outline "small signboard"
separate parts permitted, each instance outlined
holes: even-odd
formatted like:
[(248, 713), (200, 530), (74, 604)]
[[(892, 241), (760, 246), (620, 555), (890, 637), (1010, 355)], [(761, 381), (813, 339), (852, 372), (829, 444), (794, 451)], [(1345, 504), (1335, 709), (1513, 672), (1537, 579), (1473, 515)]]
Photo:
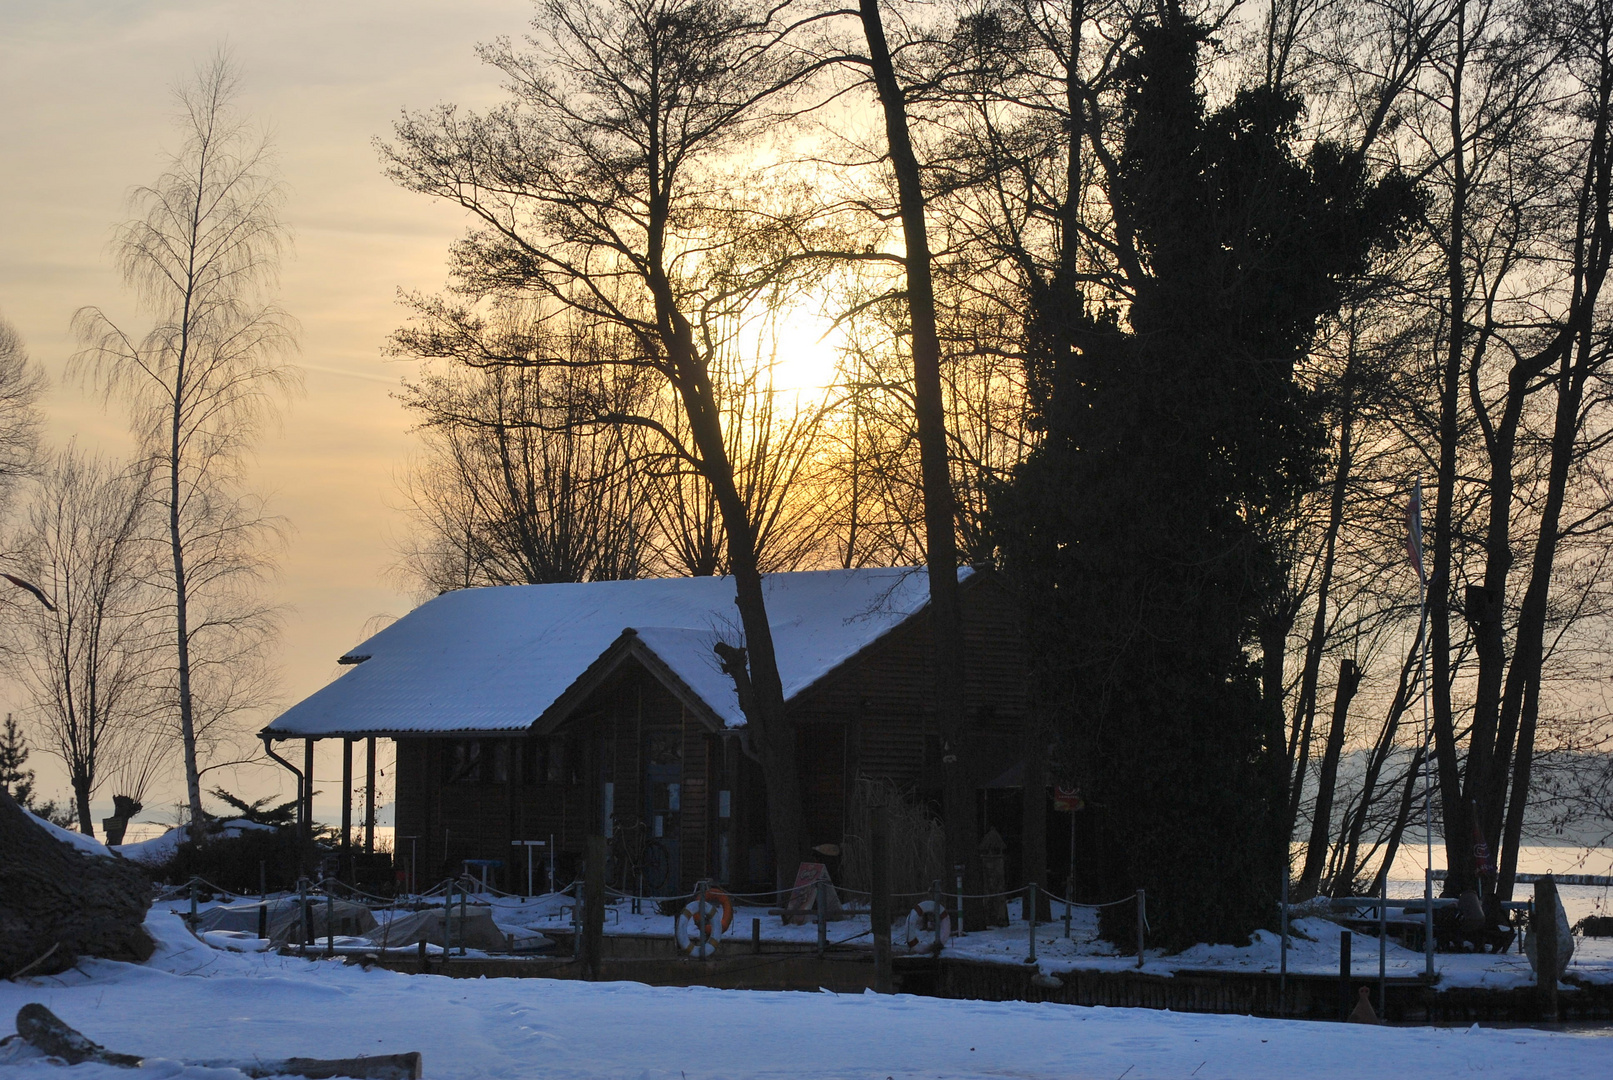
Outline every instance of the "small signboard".
[(841, 918), (843, 914), (837, 893), (834, 889), (826, 865), (814, 862), (802, 862), (799, 867), (797, 877), (783, 914), (785, 924), (805, 924), (808, 912), (815, 908), (818, 881), (827, 882), (825, 919), (832, 920)]
[(1053, 795), (1054, 807), (1059, 812), (1073, 813), (1084, 809), (1085, 804), (1083, 796), (1077, 788), (1055, 787)]

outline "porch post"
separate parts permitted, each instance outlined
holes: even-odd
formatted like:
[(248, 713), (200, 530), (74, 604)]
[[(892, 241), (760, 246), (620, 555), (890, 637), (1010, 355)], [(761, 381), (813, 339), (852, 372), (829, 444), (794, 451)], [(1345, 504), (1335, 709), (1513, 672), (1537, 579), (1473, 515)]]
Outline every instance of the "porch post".
[[(376, 819), (376, 738), (371, 736), (366, 738), (366, 806), (365, 829), (365, 854), (374, 856), (374, 846)], [(394, 857), (396, 857), (396, 847), (394, 847)]]
[(304, 760), (304, 774), (303, 799), (300, 811), (303, 841), (305, 845), (311, 845), (313, 832), (312, 811), (312, 799), (314, 771), (314, 737), (305, 737)]
[(351, 885), (354, 879), (354, 869), (352, 855), (352, 843), (353, 741), (352, 737), (343, 737), (342, 744), (342, 833), (340, 848), (342, 871)]

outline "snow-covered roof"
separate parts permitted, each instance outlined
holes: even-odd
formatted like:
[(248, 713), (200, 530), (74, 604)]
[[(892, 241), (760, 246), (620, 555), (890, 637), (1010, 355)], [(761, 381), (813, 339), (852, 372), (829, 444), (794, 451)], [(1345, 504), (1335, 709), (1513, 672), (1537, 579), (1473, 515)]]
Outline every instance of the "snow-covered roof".
[[(478, 588), (449, 592), (429, 601), (350, 651), (344, 660), (358, 665), (281, 715), (263, 733), (287, 737), (517, 730), (529, 727), (627, 636), (650, 653), (724, 724), (738, 727), (745, 722), (732, 684), (711, 648), (716, 641), (744, 645), (730, 577), (707, 577)], [(928, 577), (921, 569), (891, 568), (774, 574), (764, 577), (767, 608), (786, 701), (924, 608), (928, 601)]]

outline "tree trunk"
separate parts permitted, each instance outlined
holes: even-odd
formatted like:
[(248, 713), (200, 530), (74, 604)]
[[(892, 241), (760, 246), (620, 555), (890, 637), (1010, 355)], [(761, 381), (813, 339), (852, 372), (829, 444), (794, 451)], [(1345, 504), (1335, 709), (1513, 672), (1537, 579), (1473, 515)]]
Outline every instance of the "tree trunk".
[(118, 857), (98, 856), (79, 851), (34, 822), (4, 788), (0, 786), (0, 979), (11, 978), (25, 970), (30, 975), (53, 974), (69, 969), (84, 955), (142, 963), (153, 953), (154, 943), (142, 925), (149, 902), (149, 881), (136, 865)]
[(187, 573), (180, 510), (180, 474), (183, 389), (185, 385), (185, 358), (186, 344), (182, 343), (174, 381), (174, 401), (170, 432), (168, 528), (174, 579), (174, 594), (177, 689), (188, 808), (193, 829), (200, 829), (205, 820), (201, 797), (197, 734), (195, 726), (191, 678)]
[(723, 523), (745, 645), (753, 709), (747, 719), (761, 760), (766, 786), (769, 833), (774, 849), (776, 887), (792, 885), (798, 863), (803, 854), (801, 785), (797, 764), (795, 728), (787, 716), (759, 568), (755, 532), (743, 498), (735, 483), (733, 467), (724, 440), (720, 412), (708, 370), (697, 349), (690, 324), (678, 308), (666, 275), (660, 268), (661, 244), (654, 242), (651, 254), (653, 269), (649, 276), (661, 339), (671, 360), (677, 388), (700, 459), (702, 475), (709, 483)]
[(1448, 873), (1444, 889), (1451, 896), (1470, 886), (1473, 875), (1465, 823), (1451, 693), (1451, 639), (1449, 602), (1452, 586), (1454, 504), (1458, 453), (1458, 402), (1466, 334), (1466, 278), (1464, 260), (1467, 197), (1466, 146), (1462, 123), (1463, 75), (1466, 52), (1465, 9), (1457, 9), (1454, 65), (1451, 78), (1450, 121), (1452, 182), (1451, 218), (1446, 240), (1448, 343), (1441, 368), (1438, 440), (1438, 464), (1433, 563), (1426, 599), (1430, 624), (1432, 669), (1430, 681), (1435, 759), (1438, 769)]
[(1537, 718), (1549, 593), (1569, 470), (1581, 424), (1581, 405), (1585, 380), (1595, 347), (1587, 329), (1579, 345), (1577, 361), (1565, 355), (1558, 378), (1558, 402), (1553, 433), (1546, 500), (1542, 510), (1529, 583), (1520, 612), (1513, 668), (1521, 669), (1522, 692), (1517, 703), (1517, 744), (1510, 795), (1505, 822), (1496, 892), (1499, 900), (1510, 900), (1516, 873), (1517, 856), (1529, 793)]
[[(1353, 345), (1341, 382), (1339, 407), (1340, 435), (1338, 459), (1330, 497), (1329, 518), (1325, 534), (1323, 560), (1317, 590), (1316, 609), (1307, 646), (1294, 727), (1299, 734), (1297, 748), (1290, 739), (1289, 755), (1290, 795), (1286, 824), (1290, 838), (1298, 820), (1308, 762), (1309, 746), (1314, 720), (1319, 671), (1327, 635), (1331, 581), (1335, 568), (1337, 539), (1343, 521), (1345, 500), (1353, 461), (1353, 440), (1355, 359)], [(1268, 701), (1280, 708), (1281, 687), (1276, 698), (1268, 697)]]
[(1414, 753), (1407, 771), (1395, 820), (1390, 830), (1381, 864), (1371, 887), (1371, 895), (1379, 895), (1397, 854), (1401, 839), (1409, 821), (1416, 788), (1416, 781), (1423, 766), (1424, 749), (1418, 748)]
[[(1051, 921), (1051, 910), (1049, 897), (1047, 836), (1049, 739), (1043, 727), (1032, 717), (1027, 719), (1026, 755), (1022, 783), (1022, 877), (1026, 883), (1035, 883), (1038, 887), (1038, 920)], [(1009, 882), (1009, 888), (1018, 883)]]
[(1360, 795), (1341, 840), (1346, 852), (1341, 871), (1334, 882), (1333, 895), (1340, 896), (1340, 888), (1351, 888), (1360, 867), (1359, 852), (1361, 838), (1382, 771), (1393, 749), (1400, 721), (1409, 705), (1411, 675), (1416, 669), (1422, 646), (1420, 634), (1414, 640), (1403, 664), (1395, 696), (1368, 763)]
[(1296, 896), (1297, 901), (1307, 900), (1317, 893), (1327, 854), (1331, 822), (1331, 812), (1339, 762), (1345, 737), (1348, 708), (1359, 686), (1361, 673), (1352, 659), (1343, 659), (1340, 665), (1339, 678), (1324, 757), (1318, 776), (1318, 792), (1307, 847), (1305, 861)]
[[(964, 666), (966, 658), (958, 597), (956, 529), (940, 373), (941, 357), (920, 170), (909, 135), (905, 96), (897, 81), (882, 24), (878, 0), (859, 0), (859, 9), (885, 125), (889, 154), (896, 180), (904, 235), (908, 304), (912, 334), (915, 404), (924, 505), (936, 711), (941, 745), (948, 870), (963, 865), (966, 883), (978, 883), (975, 790), (964, 742), (966, 731)], [(970, 903), (964, 911), (968, 929), (984, 928), (984, 908)], [(972, 884), (964, 891), (978, 894), (981, 890)]]
[(94, 836), (93, 820), (91, 816), (90, 805), (90, 783), (87, 777), (75, 777), (72, 782), (74, 792), (79, 831), (88, 836)]

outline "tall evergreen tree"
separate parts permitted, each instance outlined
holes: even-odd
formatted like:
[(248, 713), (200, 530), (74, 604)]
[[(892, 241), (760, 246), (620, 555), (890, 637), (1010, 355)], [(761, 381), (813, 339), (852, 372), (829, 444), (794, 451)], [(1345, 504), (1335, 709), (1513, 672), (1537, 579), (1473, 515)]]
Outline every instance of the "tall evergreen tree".
[(4, 789), (24, 808), (31, 808), (34, 783), (34, 771), (25, 767), (30, 751), (20, 727), (9, 712), (0, 728), (0, 789)]
[[(1074, 287), (1032, 298), (1030, 381), (1044, 440), (997, 503), (1006, 564), (1019, 576), (1029, 602), (1035, 690), (1081, 772), (1097, 832), (1104, 891), (1147, 888), (1153, 942), (1175, 948), (1205, 939), (1240, 943), (1270, 918), (1285, 859), (1283, 706), (1264, 697), (1256, 651), (1261, 613), (1283, 581), (1272, 526), (1316, 480), (1326, 455), (1320, 404), (1295, 375), (1321, 318), (1338, 308), (1348, 281), (1365, 270), (1374, 248), (1394, 246), (1418, 206), (1414, 187), (1396, 175), (1374, 182), (1347, 148), (1321, 141), (1302, 156), (1297, 146), (1302, 101), (1277, 87), (1245, 89), (1223, 108), (1208, 110), (1197, 83), (1207, 28), (1171, 4), (1138, 32), (1138, 50), (1119, 72), (1125, 88), (1123, 144), (1109, 180), (1117, 243), (1130, 255), (1125, 309), (1093, 309)], [(1131, 912), (1106, 909), (1111, 918), (1129, 922)]]

